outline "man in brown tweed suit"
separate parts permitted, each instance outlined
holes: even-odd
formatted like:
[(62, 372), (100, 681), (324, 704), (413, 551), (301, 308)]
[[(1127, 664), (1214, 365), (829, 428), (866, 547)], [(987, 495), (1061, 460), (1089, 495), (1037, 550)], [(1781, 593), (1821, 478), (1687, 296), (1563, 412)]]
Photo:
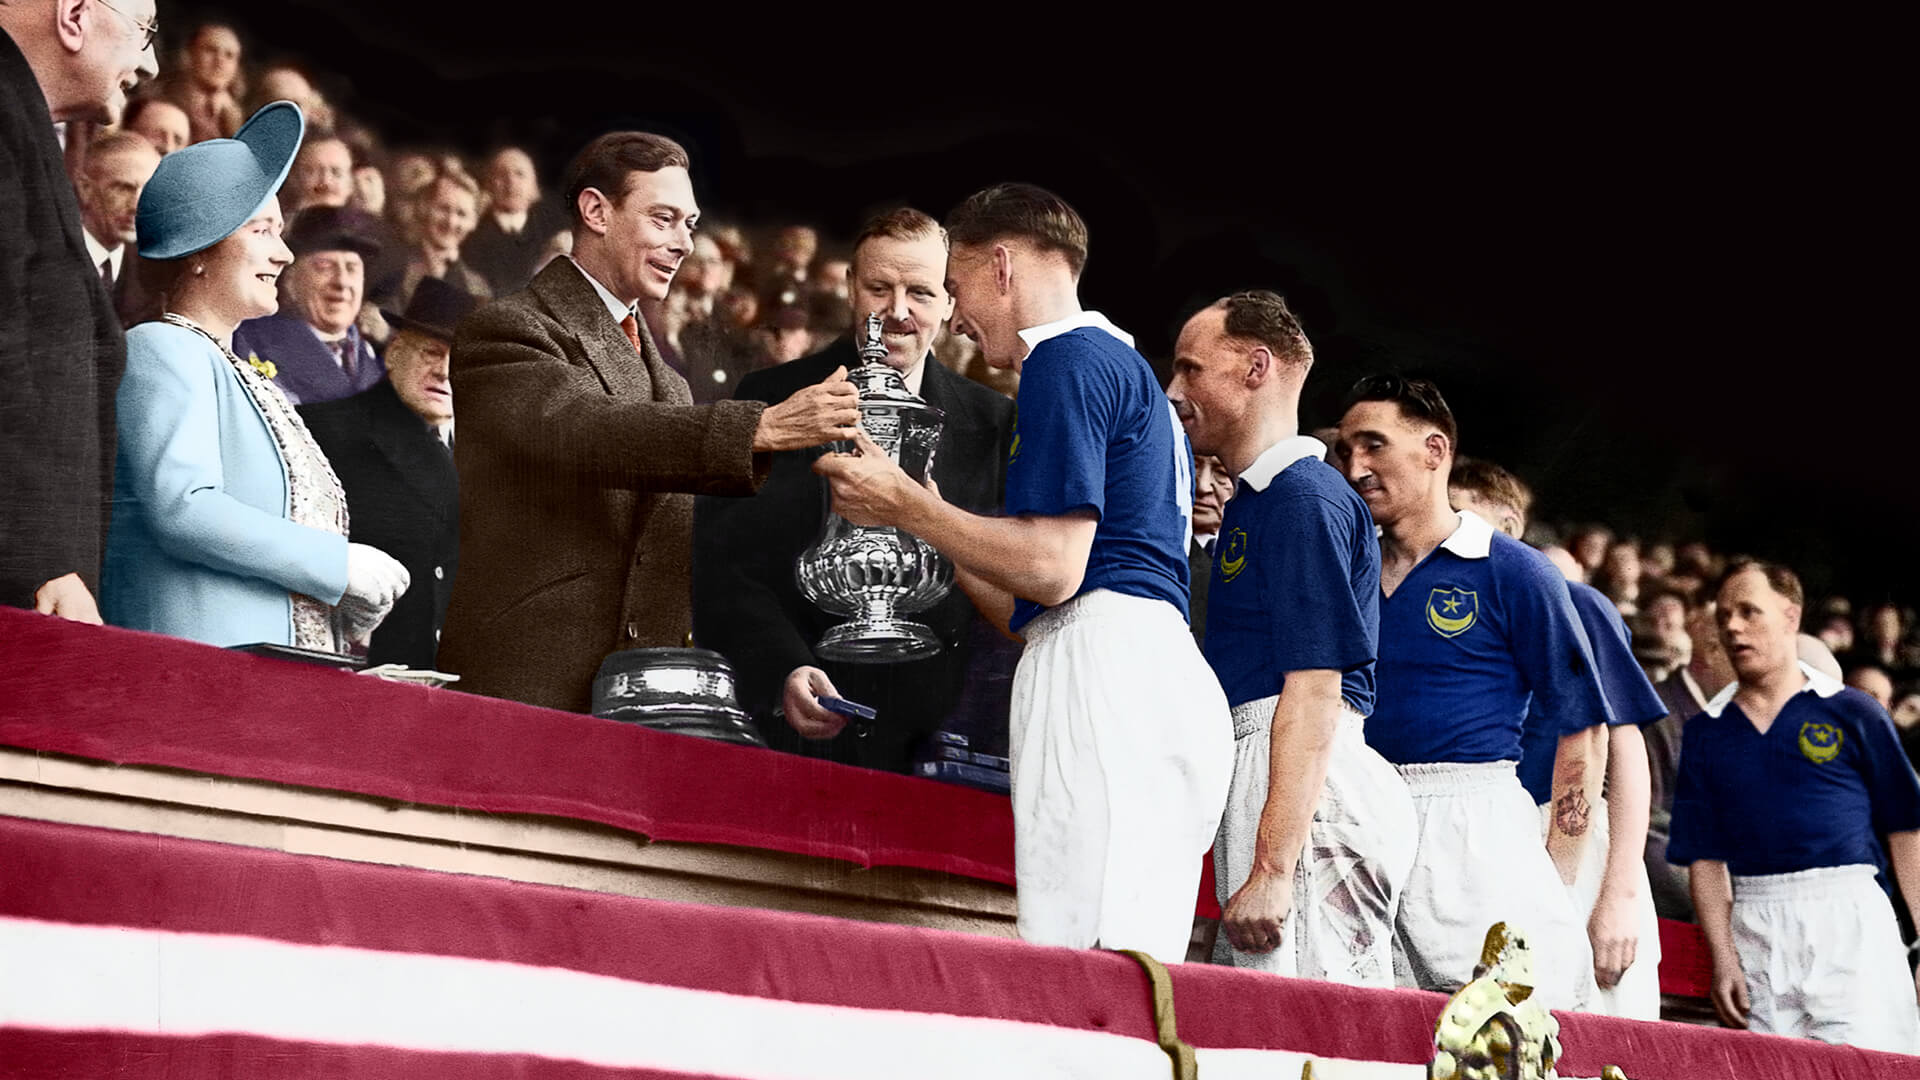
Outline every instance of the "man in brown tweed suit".
[(737, 400), (695, 406), (685, 380), (664, 363), (635, 306), (641, 298), (663, 299), (690, 243), (697, 214), (685, 150), (668, 138), (618, 131), (591, 142), (568, 169), (565, 200), (573, 215), (574, 255), (554, 260), (525, 289), (482, 308), (459, 326), (451, 357), (451, 376), (460, 411), (455, 453), (462, 494), (461, 569), (450, 600), (437, 664), (461, 677), (462, 690), (578, 712), (588, 709), (591, 679), (604, 655), (623, 648), (682, 645), (690, 629), (690, 545), (694, 494), (748, 495), (765, 480), (772, 454), (852, 437), (858, 423), (857, 394), (843, 369), (776, 406)]

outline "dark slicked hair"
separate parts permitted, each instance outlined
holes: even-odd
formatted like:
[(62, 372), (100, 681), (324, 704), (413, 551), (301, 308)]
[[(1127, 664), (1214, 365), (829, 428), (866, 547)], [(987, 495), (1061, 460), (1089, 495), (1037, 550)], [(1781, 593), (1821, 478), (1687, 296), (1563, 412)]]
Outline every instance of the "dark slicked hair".
[(947, 216), (946, 226), (951, 244), (986, 245), (1008, 238), (1022, 238), (1045, 250), (1063, 255), (1076, 279), (1082, 273), (1088, 256), (1088, 232), (1082, 217), (1061, 197), (1035, 185), (1023, 183), (1003, 183), (984, 189), (967, 198)]
[(1785, 565), (1747, 556), (1734, 558), (1714, 586), (1714, 596), (1717, 597), (1731, 579), (1742, 573), (1753, 571), (1761, 573), (1774, 590), (1795, 605), (1804, 608), (1805, 600), (1804, 588), (1797, 574)]
[(1490, 502), (1513, 509), (1523, 516), (1529, 516), (1534, 499), (1533, 492), (1520, 478), (1500, 465), (1482, 459), (1457, 457), (1449, 473), (1449, 487), (1471, 493)]
[(635, 172), (656, 172), (669, 167), (690, 168), (690, 159), (684, 147), (668, 137), (643, 132), (623, 131), (604, 134), (591, 142), (569, 164), (565, 174), (564, 195), (572, 222), (580, 223), (579, 195), (588, 188), (597, 189), (616, 203), (625, 197), (630, 175)]
[(1347, 395), (1342, 407), (1342, 414), (1361, 402), (1393, 401), (1406, 419), (1432, 423), (1446, 436), (1452, 449), (1457, 457), (1459, 443), (1455, 418), (1437, 386), (1429, 380), (1389, 374), (1379, 374), (1365, 377), (1356, 382)]
[(1310, 367), (1314, 359), (1313, 350), (1302, 326), (1281, 295), (1270, 290), (1245, 290), (1221, 299), (1214, 306), (1224, 311), (1224, 332), (1231, 337), (1264, 345), (1282, 361)]

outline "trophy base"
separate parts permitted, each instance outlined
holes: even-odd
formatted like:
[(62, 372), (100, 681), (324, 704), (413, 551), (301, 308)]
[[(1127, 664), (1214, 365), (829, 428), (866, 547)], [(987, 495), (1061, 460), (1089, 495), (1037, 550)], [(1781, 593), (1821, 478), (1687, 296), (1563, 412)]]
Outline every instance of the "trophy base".
[(860, 618), (836, 626), (829, 630), (815, 647), (815, 653), (825, 659), (846, 663), (889, 663), (923, 659), (939, 653), (944, 646), (937, 635), (925, 625), (908, 620), (895, 618)]

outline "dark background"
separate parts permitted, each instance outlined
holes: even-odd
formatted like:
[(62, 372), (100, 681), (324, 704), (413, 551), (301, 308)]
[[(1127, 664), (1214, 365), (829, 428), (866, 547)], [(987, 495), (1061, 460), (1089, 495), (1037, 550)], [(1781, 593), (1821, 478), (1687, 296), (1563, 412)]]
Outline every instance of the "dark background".
[(803, 220), (844, 238), (874, 205), (906, 200), (939, 216), (979, 186), (1019, 178), (1058, 190), (1088, 219), (1093, 243), (1082, 298), (1130, 330), (1162, 369), (1182, 319), (1201, 303), (1240, 286), (1279, 288), (1300, 312), (1319, 354), (1303, 422), (1325, 425), (1353, 377), (1384, 368), (1434, 376), (1461, 419), (1463, 451), (1511, 466), (1539, 490), (1538, 519), (1581, 521), (1789, 560), (1817, 594), (1920, 597), (1920, 564), (1907, 555), (1916, 520), (1913, 351), (1895, 317), (1899, 243), (1892, 207), (1896, 125), (1875, 111), (1896, 98), (1893, 76), (1870, 56), (1824, 49), (1807, 26), (1366, 26), (1335, 32), (1223, 22), (1181, 27), (1198, 9), (1090, 9), (1071, 21), (964, 9), (875, 8), (848, 24), (713, 3), (675, 8), (602, 2), (501, 8), (443, 2), (163, 4), (163, 51), (211, 16), (241, 30), (249, 63), (302, 60), (333, 103), (398, 145), (431, 144), (477, 155), (506, 140), (530, 146), (549, 181), (588, 137), (621, 125), (665, 132), (688, 144), (706, 217), (751, 225)]

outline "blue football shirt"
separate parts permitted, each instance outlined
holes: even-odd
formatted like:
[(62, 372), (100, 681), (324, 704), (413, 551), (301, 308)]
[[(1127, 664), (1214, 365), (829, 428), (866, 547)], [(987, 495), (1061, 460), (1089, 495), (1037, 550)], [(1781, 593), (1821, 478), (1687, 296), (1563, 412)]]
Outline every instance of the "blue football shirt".
[(1610, 718), (1588, 644), (1562, 574), (1543, 556), (1464, 510), (1454, 533), (1409, 573), (1392, 595), (1381, 602), (1376, 706), (1366, 726), (1367, 742), (1395, 764), (1488, 762), (1520, 759), (1520, 735), (1530, 701), (1537, 695), (1547, 713), (1582, 727), (1581, 718)]
[(1760, 733), (1733, 699), (1736, 682), (1685, 724), (1667, 857), (1679, 866), (1703, 859), (1724, 861), (1735, 876), (1771, 875), (1844, 865), (1883, 865), (1880, 835), (1920, 828), (1920, 783), (1902, 750), (1890, 718), (1870, 697), (1802, 664), (1809, 684), (1783, 707), (1765, 734)]
[[(1589, 643), (1614, 724), (1649, 724), (1665, 718), (1668, 710), (1631, 652), (1631, 633), (1614, 604), (1602, 592), (1582, 582), (1569, 582), (1570, 594)], [(1522, 784), (1539, 805), (1551, 800), (1552, 771), (1560, 737), (1592, 725), (1592, 720), (1570, 728), (1553, 722), (1536, 698), (1527, 712), (1522, 738), (1522, 755), (1517, 771)]]
[(1209, 587), (1205, 655), (1233, 706), (1280, 694), (1288, 671), (1327, 669), (1342, 671), (1342, 698), (1363, 717), (1373, 710), (1373, 671), (1379, 619), (1379, 550), (1370, 511), (1340, 474), (1321, 460), (1325, 447), (1312, 437), (1298, 436), (1270, 447), (1242, 475), (1226, 506)]
[[(1079, 594), (1098, 589), (1167, 601), (1186, 618), (1189, 592), (1187, 549), (1190, 541), (1193, 488), (1192, 458), (1185, 434), (1146, 360), (1094, 313), (1087, 313), (1086, 323), (1038, 341), (1023, 363), (1006, 478), (1005, 512), (1011, 515), (1057, 516), (1089, 508), (1099, 516)], [(1018, 598), (1009, 628), (1016, 632), (1045, 608), (1036, 602)]]

